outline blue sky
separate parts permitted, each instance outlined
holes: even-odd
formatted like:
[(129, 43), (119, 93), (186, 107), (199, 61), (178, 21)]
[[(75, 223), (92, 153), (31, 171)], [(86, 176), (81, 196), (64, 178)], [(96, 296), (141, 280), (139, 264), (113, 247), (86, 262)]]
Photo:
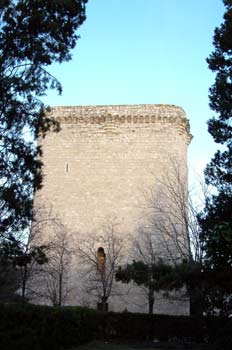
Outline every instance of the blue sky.
[(212, 156), (217, 147), (208, 133), (206, 122), (214, 113), (208, 108), (208, 90), (214, 81), (214, 75), (208, 68), (205, 59), (213, 50), (212, 39), (215, 27), (221, 24), (224, 11), (222, 0), (89, 0), (87, 7), (87, 20), (79, 31), (81, 37), (77, 44), (71, 61), (60, 65), (56, 64), (50, 68), (50, 72), (59, 79), (63, 86), (63, 93), (61, 97), (50, 91), (44, 101), (51, 106), (62, 105), (131, 104), (155, 103), (174, 104), (183, 107), (189, 120), (194, 138), (189, 148), (189, 168), (197, 172), (201, 171)]

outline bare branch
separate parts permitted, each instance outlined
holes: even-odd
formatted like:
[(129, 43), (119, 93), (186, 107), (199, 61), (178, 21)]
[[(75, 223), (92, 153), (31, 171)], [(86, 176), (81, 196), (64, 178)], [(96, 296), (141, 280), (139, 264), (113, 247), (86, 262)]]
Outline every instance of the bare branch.
[[(79, 238), (77, 253), (79, 260), (83, 266), (82, 271), (82, 275), (84, 279), (83, 283), (85, 292), (97, 298), (98, 302), (102, 305), (103, 310), (106, 311), (106, 306), (109, 298), (113, 295), (119, 295), (120, 293), (117, 289), (114, 279), (115, 271), (122, 258), (122, 253), (125, 242), (118, 231), (118, 224), (114, 218), (106, 224), (99, 230), (99, 234), (88, 234), (88, 241)], [(98, 249), (103, 249), (103, 255), (105, 254), (105, 258), (103, 257), (101, 263), (99, 260)]]

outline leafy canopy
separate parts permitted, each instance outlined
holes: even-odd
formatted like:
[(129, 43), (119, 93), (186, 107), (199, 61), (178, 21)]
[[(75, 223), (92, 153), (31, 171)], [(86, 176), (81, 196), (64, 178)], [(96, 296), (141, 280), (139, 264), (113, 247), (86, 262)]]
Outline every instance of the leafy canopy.
[(207, 60), (210, 69), (216, 73), (215, 81), (209, 92), (210, 106), (212, 110), (216, 112), (215, 116), (208, 121), (208, 129), (216, 143), (222, 144), (222, 149), (217, 151), (213, 158), (206, 168), (205, 175), (206, 182), (214, 186), (217, 193), (208, 197), (204, 212), (201, 216), (200, 220), (202, 227), (202, 239), (204, 243), (205, 250), (208, 267), (219, 269), (228, 268), (232, 268), (232, 172), (232, 127), (231, 123), (232, 113), (232, 0), (224, 0), (226, 11), (224, 15), (224, 20), (220, 27), (215, 29), (213, 44), (215, 49)]
[(35, 140), (39, 131), (43, 136), (47, 130), (52, 127), (57, 130), (58, 128), (45, 114), (45, 107), (40, 99), (49, 88), (55, 89), (61, 94), (62, 88), (56, 78), (51, 75), (47, 69), (53, 62), (61, 62), (71, 60), (70, 50), (75, 46), (78, 36), (75, 32), (85, 19), (85, 5), (88, 0), (2, 0), (0, 4), (0, 187), (0, 239), (14, 241), (22, 230), (28, 226), (32, 211), (32, 201), (33, 191), (41, 186), (41, 162), (35, 157), (42, 151), (36, 145)]
[(128, 264), (124, 267), (119, 267), (115, 275), (117, 281), (121, 281), (123, 283), (128, 283), (132, 281), (138, 286), (143, 286), (154, 291), (169, 289), (170, 286), (171, 276), (174, 270), (171, 266), (165, 263), (160, 259), (158, 261), (151, 264), (147, 264), (142, 261), (133, 261), (132, 263)]

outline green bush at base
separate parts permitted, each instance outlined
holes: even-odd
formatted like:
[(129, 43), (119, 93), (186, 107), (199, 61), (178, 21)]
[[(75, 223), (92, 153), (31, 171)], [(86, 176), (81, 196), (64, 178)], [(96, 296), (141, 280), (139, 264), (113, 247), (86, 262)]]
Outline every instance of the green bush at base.
[(94, 332), (96, 328), (95, 323), (95, 311), (77, 307), (67, 307), (57, 308), (42, 306), (28, 305), (24, 306), (18, 305), (0, 305), (0, 350), (9, 350), (56, 350), (64, 347), (80, 345), (94, 339), (95, 335)]
[(232, 350), (232, 319), (215, 317), (207, 318), (199, 318), (184, 316), (174, 316), (156, 315), (150, 316), (146, 314), (118, 313), (100, 313), (86, 308), (76, 307), (67, 307), (57, 308), (44, 306), (26, 305), (0, 305), (0, 350), (57, 350), (80, 345), (95, 339), (102, 339), (123, 341), (126, 340), (144, 341), (157, 339), (163, 341), (169, 341), (176, 338), (188, 341), (212, 343), (218, 345), (218, 349), (228, 350)]
[(150, 316), (146, 314), (118, 313), (109, 313), (105, 314), (96, 314), (98, 329), (97, 333), (99, 338), (104, 338), (107, 340), (111, 340), (115, 339), (120, 340), (133, 340), (141, 342), (148, 341), (156, 339), (160, 341), (168, 341), (177, 340), (185, 342), (204, 343), (208, 343), (217, 345), (219, 349), (228, 350), (232, 350), (232, 319), (216, 317), (201, 317), (179, 316), (155, 315)]
[(207, 333), (206, 325), (203, 319), (198, 319), (186, 316), (178, 316), (156, 315), (150, 316), (146, 314), (118, 313), (109, 313), (104, 315), (98, 314), (98, 334), (110, 338), (138, 340), (142, 341), (152, 339), (157, 339), (167, 341), (172, 338), (181, 337), (198, 339), (198, 341), (202, 341), (206, 337)]

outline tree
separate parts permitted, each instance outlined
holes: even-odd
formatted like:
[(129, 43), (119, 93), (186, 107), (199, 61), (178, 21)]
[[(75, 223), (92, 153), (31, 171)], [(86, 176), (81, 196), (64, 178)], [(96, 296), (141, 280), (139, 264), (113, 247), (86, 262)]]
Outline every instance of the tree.
[(49, 247), (48, 245), (42, 244), (41, 235), (47, 225), (53, 221), (52, 211), (47, 209), (43, 206), (33, 210), (33, 216), (29, 232), (25, 230), (20, 237), (20, 241), (13, 238), (9, 241), (0, 241), (0, 282), (1, 280), (0, 294), (3, 293), (4, 298), (7, 299), (15, 298), (15, 293), (21, 290), (21, 301), (24, 302), (29, 296), (29, 291), (31, 298), (33, 290), (33, 285), (36, 275), (41, 271), (41, 267), (47, 260), (46, 254)]
[(151, 266), (161, 259), (164, 265), (172, 266), (169, 276), (169, 283), (165, 286), (166, 290), (177, 291), (177, 296), (180, 301), (180, 292), (185, 300), (187, 295), (190, 300), (190, 314), (203, 313), (203, 290), (206, 288), (202, 278), (203, 258), (203, 246), (200, 236), (201, 232), (198, 220), (199, 207), (203, 205), (208, 189), (206, 186), (201, 186), (202, 192), (195, 201), (193, 191), (189, 191), (187, 187), (186, 170), (180, 162), (173, 157), (170, 161), (171, 166), (169, 172), (161, 179), (154, 176), (154, 180), (155, 186), (147, 189), (145, 193), (145, 217), (144, 222), (138, 231), (138, 237), (134, 244), (136, 249), (134, 257), (136, 261), (142, 260), (147, 266)]
[(204, 270), (210, 284), (210, 288), (206, 301), (210, 312), (212, 313), (216, 311), (222, 314), (231, 314), (231, 301), (232, 287), (230, 282), (232, 275), (232, 175), (231, 171), (232, 167), (232, 125), (231, 127), (232, 105), (232, 0), (223, 0), (226, 10), (224, 16), (224, 20), (220, 27), (215, 29), (213, 42), (214, 46), (214, 50), (208, 58), (207, 62), (211, 70), (216, 73), (215, 81), (209, 92), (210, 107), (217, 114), (208, 121), (208, 130), (215, 142), (222, 145), (205, 169), (205, 181), (214, 187), (214, 193), (207, 197), (205, 208), (199, 215), (199, 220), (201, 227), (201, 239), (204, 250)]
[(26, 243), (21, 247), (21, 253), (17, 255), (14, 259), (14, 263), (16, 270), (18, 270), (20, 278), (20, 286), (22, 301), (24, 304), (26, 300), (32, 299), (34, 291), (30, 288), (33, 283), (33, 279), (39, 274), (41, 270), (41, 266), (48, 261), (46, 254), (47, 246), (43, 245), (38, 246), (33, 244), (34, 235), (30, 234)]
[(224, 17), (224, 21), (219, 28), (215, 29), (213, 42), (215, 49), (207, 60), (210, 69), (216, 73), (215, 82), (209, 91), (210, 108), (216, 112), (216, 116), (212, 118), (208, 121), (208, 130), (215, 142), (224, 145), (222, 149), (217, 151), (213, 158), (205, 170), (205, 178), (206, 182), (214, 186), (215, 190), (214, 195), (208, 197), (204, 211), (200, 218), (202, 229), (202, 240), (204, 244), (205, 254), (205, 258), (208, 266), (215, 269), (232, 268), (232, 175), (231, 171), (232, 167), (232, 125), (231, 127), (232, 105), (232, 4), (231, 0), (223, 0), (226, 10)]
[(5, 301), (9, 302), (9, 301), (17, 299), (16, 293), (15, 293), (20, 286), (19, 282), (19, 276), (16, 269), (14, 267), (12, 261), (9, 257), (10, 256), (1, 256), (0, 259), (0, 302)]
[(15, 297), (15, 293), (18, 288), (19, 290), (20, 284), (20, 280), (19, 275), (14, 266), (14, 257), (19, 254), (19, 249), (18, 242), (12, 240), (7, 243), (0, 240), (0, 299), (9, 300)]
[(47, 253), (48, 260), (41, 274), (39, 281), (41, 292), (40, 292), (42, 296), (49, 300), (54, 306), (60, 306), (64, 305), (72, 289), (70, 285), (70, 271), (72, 259), (73, 251), (71, 247), (71, 243), (73, 239), (67, 228), (63, 225), (60, 219), (56, 218), (52, 224), (53, 233), (51, 239), (52, 243), (50, 244), (48, 254)]
[(120, 233), (116, 230), (118, 225), (115, 220), (113, 220), (103, 226), (101, 234), (92, 235), (88, 235), (88, 240), (82, 238), (79, 242), (77, 250), (79, 261), (83, 267), (82, 271), (84, 288), (84, 292), (88, 293), (91, 296), (97, 298), (99, 308), (104, 312), (108, 310), (108, 305), (107, 307), (108, 300), (111, 296), (120, 294), (115, 283), (115, 272), (122, 259), (122, 253), (125, 242), (121, 237)]
[(116, 281), (119, 281), (123, 283), (130, 283), (131, 281), (142, 289), (145, 293), (148, 302), (149, 314), (153, 314), (153, 310), (155, 301), (155, 293), (161, 290), (169, 290), (171, 282), (172, 282), (171, 277), (173, 269), (170, 264), (165, 263), (161, 258), (156, 258), (154, 252), (153, 246), (154, 242), (152, 240), (151, 236), (145, 235), (146, 242), (148, 245), (147, 250), (138, 243), (136, 244), (139, 252), (140, 252), (140, 259), (124, 266), (119, 266), (115, 273)]
[(49, 119), (46, 114), (46, 108), (40, 100), (48, 88), (55, 89), (61, 94), (62, 89), (60, 83), (49, 72), (47, 68), (54, 62), (61, 62), (71, 60), (70, 50), (75, 46), (78, 37), (75, 30), (85, 21), (85, 5), (88, 0), (62, 0), (40, 1), (18, 0), (13, 1), (3, 0), (0, 4), (0, 182), (1, 186), (0, 191), (0, 239), (7, 242), (18, 239), (23, 230), (27, 228), (32, 217), (32, 200), (34, 190), (40, 188), (42, 179), (41, 168), (41, 162), (36, 156), (41, 153), (40, 147), (36, 145), (35, 141), (39, 133), (44, 136), (47, 130), (51, 128), (58, 130), (58, 125)]
[(12, 260), (14, 268), (17, 272), (19, 280), (19, 289), (21, 292), (22, 301), (23, 303), (27, 300), (34, 298), (38, 293), (38, 278), (44, 274), (44, 267), (48, 262), (48, 255), (51, 248), (51, 242), (43, 240), (43, 232), (56, 221), (56, 217), (53, 214), (52, 209), (49, 209), (43, 205), (33, 210), (33, 216), (29, 232), (25, 231), (23, 236), (21, 238), (20, 242), (16, 242), (16, 250), (14, 254), (11, 247), (9, 253), (5, 255)]
[(152, 234), (156, 243), (156, 249), (166, 260), (170, 260), (172, 264), (178, 263), (182, 260), (191, 260), (198, 261), (202, 259), (202, 248), (199, 236), (200, 232), (197, 217), (198, 210), (196, 205), (188, 188), (187, 180), (185, 175), (186, 169), (183, 169), (183, 165), (175, 158), (170, 159), (171, 170), (166, 172), (165, 176), (161, 179), (154, 176), (154, 180), (155, 186), (148, 188), (145, 194), (145, 209), (147, 214), (145, 222), (142, 229)]
[[(67, 297), (71, 290), (69, 284), (69, 275), (71, 262), (73, 251), (71, 248), (72, 236), (59, 218), (54, 212), (53, 208), (46, 205), (41, 205), (40, 207), (36, 206), (33, 211), (33, 217), (29, 234), (25, 234), (24, 239), (17, 246), (17, 253), (11, 259), (17, 273), (23, 302), (30, 299), (35, 299), (38, 301), (50, 301), (53, 305), (58, 306), (64, 305)], [(5, 255), (9, 260), (9, 253)], [(18, 251), (18, 246), (21, 248)]]
[(4, 242), (0, 248), (0, 281), (4, 279), (4, 283), (1, 284), (3, 288), (0, 287), (0, 295), (2, 288), (6, 298), (14, 297), (14, 292), (19, 293), (20, 291), (20, 299), (23, 303), (28, 300), (38, 296), (38, 280), (39, 276), (44, 275), (44, 267), (48, 262), (48, 256), (51, 249), (51, 242), (45, 240), (43, 234), (47, 230), (49, 226), (53, 225), (57, 220), (51, 208), (48, 209), (44, 204), (39, 207), (37, 206), (33, 211), (33, 216), (29, 230), (29, 232), (25, 230), (20, 237), (20, 241), (12, 240), (8, 243)]

